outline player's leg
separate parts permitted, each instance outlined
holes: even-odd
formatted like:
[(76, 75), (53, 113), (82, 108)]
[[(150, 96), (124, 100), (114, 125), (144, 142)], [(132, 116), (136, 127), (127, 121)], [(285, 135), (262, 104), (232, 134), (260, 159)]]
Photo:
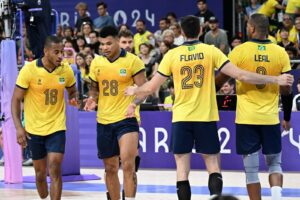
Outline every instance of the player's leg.
[(120, 152), (120, 154), (122, 166), (124, 178), (124, 187), (125, 199), (128, 197), (132, 198), (135, 197), (137, 185), (137, 179), (135, 171), (135, 160), (137, 153), (137, 149), (135, 144), (138, 144), (138, 132), (130, 132), (130, 133), (123, 134), (119, 140)]
[(112, 157), (103, 159), (105, 170), (105, 181), (108, 192), (109, 198), (112, 200), (119, 200), (120, 198), (120, 184), (118, 176), (119, 162), (119, 156), (114, 156)]
[(265, 158), (269, 171), (269, 183), (271, 188), (271, 192), (272, 200), (279, 200), (282, 198), (282, 194), (283, 176), (281, 164), (281, 148), (282, 150), (281, 141), (281, 137), (280, 124), (275, 124), (277, 125), (269, 125), (263, 126), (263, 130), (262, 149), (263, 154), (265, 154)]
[(97, 142), (98, 154), (98, 158), (103, 160), (104, 165), (105, 169), (105, 182), (108, 192), (106, 193), (107, 195), (107, 199), (110, 200), (119, 200), (120, 198), (120, 184), (118, 176), (119, 162), (119, 148), (117, 136), (113, 130), (113, 127), (115, 123), (111, 124), (102, 124), (98, 123), (97, 126)]
[(259, 170), (259, 155), (258, 151), (260, 150), (261, 146), (261, 126), (257, 125), (236, 124), (236, 148), (238, 154), (243, 156), (243, 161), (245, 172), (247, 189), (250, 200), (261, 200), (261, 188), (260, 181), (258, 176)]
[(46, 148), (48, 153), (47, 156), (49, 175), (51, 180), (50, 189), (50, 195), (51, 199), (55, 200), (59, 200), (61, 198), (62, 190), (62, 180), (61, 167), (64, 156), (66, 138), (65, 131), (59, 131), (47, 136), (46, 143)]
[(197, 153), (201, 153), (205, 163), (207, 170), (209, 174), (208, 187), (211, 195), (219, 195), (222, 193), (223, 183), (221, 172), (220, 163), (220, 145), (217, 128), (216, 122), (198, 122), (194, 124), (195, 147)]
[(136, 118), (128, 118), (118, 122), (114, 124), (115, 129), (118, 139), (120, 151), (121, 164), (123, 171), (123, 175), (124, 179), (123, 186), (124, 191), (123, 195), (123, 199), (134, 199), (136, 194), (137, 186), (136, 165), (136, 157), (138, 154), (138, 148), (139, 126)]
[(45, 138), (47, 137), (34, 135), (33, 134), (29, 134), (31, 139), (28, 140), (28, 144), (30, 149), (32, 153), (33, 164), (35, 172), (36, 180), (36, 185), (40, 198), (45, 199), (48, 195), (48, 187), (46, 177), (47, 179), (47, 163), (46, 159), (47, 153), (45, 146)]
[(174, 154), (176, 163), (177, 181), (176, 186), (177, 184), (177, 195), (179, 200), (190, 200), (191, 198), (191, 190), (189, 180), (188, 178), (190, 170), (190, 162), (191, 152), (194, 145), (194, 141), (193, 130), (192, 126), (193, 122), (176, 122), (172, 124), (172, 128), (171, 143), (170, 148), (173, 153)]

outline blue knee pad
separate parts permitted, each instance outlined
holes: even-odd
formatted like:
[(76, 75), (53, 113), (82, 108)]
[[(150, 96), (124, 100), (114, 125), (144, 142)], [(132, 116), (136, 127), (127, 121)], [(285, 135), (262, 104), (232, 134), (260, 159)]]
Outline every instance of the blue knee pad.
[(243, 162), (245, 170), (246, 176), (246, 183), (249, 184), (255, 183), (259, 183), (259, 179), (258, 175), (259, 169), (259, 156), (258, 152), (254, 152), (256, 153), (245, 155), (243, 157)]
[(275, 173), (279, 173), (282, 174), (281, 161), (281, 152), (277, 154), (275, 154), (265, 155), (266, 162), (269, 169), (269, 174)]

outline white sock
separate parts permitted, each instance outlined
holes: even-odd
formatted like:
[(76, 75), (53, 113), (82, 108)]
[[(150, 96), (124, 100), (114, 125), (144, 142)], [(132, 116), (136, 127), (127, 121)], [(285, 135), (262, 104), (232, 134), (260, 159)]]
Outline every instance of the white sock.
[(279, 186), (275, 186), (271, 187), (271, 199), (274, 200), (281, 200), (282, 198), (281, 199), (282, 195), (282, 188)]
[(135, 200), (135, 197), (125, 197), (125, 200)]

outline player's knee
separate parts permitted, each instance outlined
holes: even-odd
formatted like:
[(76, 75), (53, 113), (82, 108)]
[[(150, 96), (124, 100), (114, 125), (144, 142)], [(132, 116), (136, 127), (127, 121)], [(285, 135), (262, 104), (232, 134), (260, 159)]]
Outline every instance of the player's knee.
[(106, 174), (109, 174), (107, 175), (112, 174), (117, 174), (118, 172), (119, 166), (114, 164), (105, 164), (105, 170)]
[(40, 171), (36, 171), (36, 182), (45, 182), (46, 180), (47, 175), (46, 172)]
[(265, 155), (266, 159), (266, 162), (269, 169), (269, 172), (270, 174), (275, 173), (280, 173), (280, 174), (282, 173), (281, 162), (281, 152), (277, 154), (275, 154)]
[(222, 192), (223, 184), (222, 175), (219, 173), (213, 173), (209, 175), (209, 177), (208, 186), (210, 191), (210, 195), (220, 195)]
[(135, 170), (135, 160), (132, 161), (128, 159), (124, 160), (122, 160), (122, 168), (124, 173), (128, 172), (129, 173), (134, 172)]
[(246, 176), (246, 182), (247, 184), (258, 183), (259, 181), (258, 173), (259, 171), (259, 156), (258, 152), (255, 152), (255, 153), (243, 156), (243, 160)]

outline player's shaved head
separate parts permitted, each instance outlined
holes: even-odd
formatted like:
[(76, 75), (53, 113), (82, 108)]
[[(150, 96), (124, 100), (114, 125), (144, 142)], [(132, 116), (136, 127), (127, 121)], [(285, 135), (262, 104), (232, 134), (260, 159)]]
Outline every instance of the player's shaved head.
[(257, 34), (268, 35), (269, 24), (269, 20), (268, 19), (265, 15), (261, 14), (257, 14), (258, 13), (251, 15), (251, 16), (248, 23), (255, 28), (255, 32), (259, 33)]
[(51, 47), (53, 43), (54, 44), (58, 44), (63, 42), (62, 41), (59, 37), (55, 36), (48, 36), (45, 41), (44, 47), (47, 48)]

